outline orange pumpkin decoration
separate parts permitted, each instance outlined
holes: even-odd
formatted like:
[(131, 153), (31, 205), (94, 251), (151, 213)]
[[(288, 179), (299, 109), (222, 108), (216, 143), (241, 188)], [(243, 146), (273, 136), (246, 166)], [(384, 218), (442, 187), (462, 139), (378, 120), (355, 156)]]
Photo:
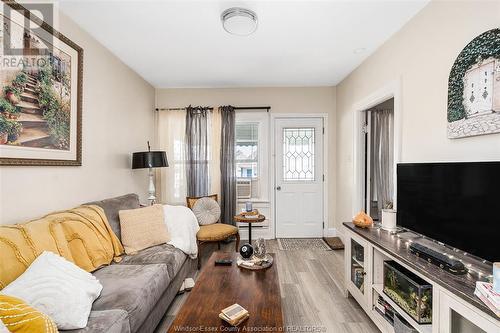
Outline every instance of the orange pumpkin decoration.
[(352, 221), (355, 226), (362, 228), (367, 228), (372, 226), (373, 224), (373, 219), (363, 211), (361, 211), (354, 216)]

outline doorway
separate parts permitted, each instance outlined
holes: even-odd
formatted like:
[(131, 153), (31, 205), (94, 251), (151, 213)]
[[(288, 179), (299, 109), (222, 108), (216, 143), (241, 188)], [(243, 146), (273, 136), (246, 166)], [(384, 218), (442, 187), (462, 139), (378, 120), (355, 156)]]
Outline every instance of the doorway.
[(390, 99), (364, 111), (363, 137), (364, 149), (364, 205), (363, 209), (376, 221), (380, 221), (382, 209), (393, 209), (395, 200), (394, 185), (394, 98)]
[(324, 220), (324, 212), (323, 208), (324, 196), (323, 148), (324, 132), (323, 118), (317, 117), (295, 118), (276, 118), (275, 123), (275, 198), (276, 238), (319, 238), (323, 236)]

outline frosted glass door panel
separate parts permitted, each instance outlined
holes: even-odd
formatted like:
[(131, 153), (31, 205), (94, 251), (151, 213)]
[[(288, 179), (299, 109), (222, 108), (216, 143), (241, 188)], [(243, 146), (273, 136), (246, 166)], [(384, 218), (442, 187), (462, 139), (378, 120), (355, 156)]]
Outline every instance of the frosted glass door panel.
[(315, 128), (283, 128), (283, 181), (309, 181), (314, 180), (315, 174), (314, 159), (315, 161)]

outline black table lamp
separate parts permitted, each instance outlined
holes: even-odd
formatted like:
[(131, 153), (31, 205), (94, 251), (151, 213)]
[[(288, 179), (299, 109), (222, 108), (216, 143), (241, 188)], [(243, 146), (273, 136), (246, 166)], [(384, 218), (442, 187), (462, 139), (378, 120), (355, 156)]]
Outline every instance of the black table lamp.
[(149, 168), (149, 177), (148, 200), (150, 201), (151, 205), (155, 203), (156, 199), (155, 192), (155, 188), (153, 178), (153, 168), (168, 167), (168, 163), (166, 153), (165, 151), (151, 151), (150, 149), (149, 140), (148, 143), (148, 151), (144, 152), (137, 152), (133, 153), (132, 158), (132, 169)]

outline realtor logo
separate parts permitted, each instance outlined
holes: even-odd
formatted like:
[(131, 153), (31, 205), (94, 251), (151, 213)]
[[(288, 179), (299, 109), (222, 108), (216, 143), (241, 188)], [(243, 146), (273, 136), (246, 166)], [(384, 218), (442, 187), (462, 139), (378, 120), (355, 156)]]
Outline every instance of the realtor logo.
[(23, 2), (19, 5), (12, 1), (2, 2), (2, 12), (1, 19), (2, 23), (1, 30), (1, 35), (3, 51), (2, 56), (20, 56), (24, 57), (31, 56), (40, 56), (49, 54), (53, 46), (53, 36), (41, 27), (43, 21), (53, 28), (54, 24), (54, 7), (53, 3), (33, 2)]

